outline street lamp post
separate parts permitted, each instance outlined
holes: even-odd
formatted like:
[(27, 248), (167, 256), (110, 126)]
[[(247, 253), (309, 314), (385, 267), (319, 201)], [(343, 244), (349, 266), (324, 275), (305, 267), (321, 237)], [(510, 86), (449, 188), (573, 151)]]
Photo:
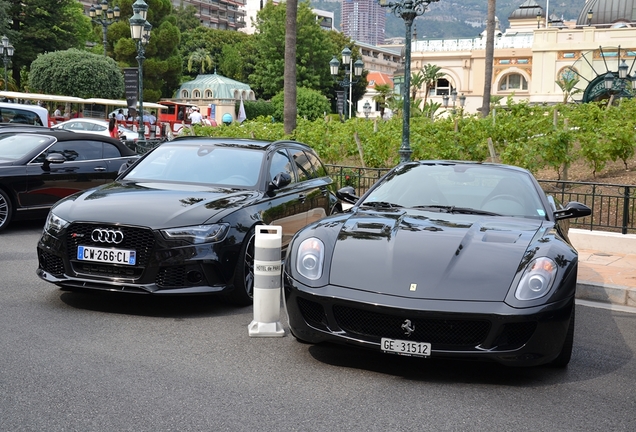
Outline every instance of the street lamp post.
[(145, 134), (143, 100), (143, 65), (145, 50), (145, 46), (149, 41), (152, 25), (146, 20), (148, 5), (142, 0), (136, 0), (132, 6), (134, 14), (129, 20), (131, 31), (131, 37), (136, 43), (138, 67), (138, 89), (139, 111), (139, 124), (138, 135), (139, 133), (138, 143), (145, 144)]
[(367, 100), (364, 104), (363, 107), (363, 111), (366, 119), (368, 120), (372, 107)]
[(4, 87), (5, 93), (8, 89), (8, 69), (10, 60), (14, 53), (14, 48), (7, 37), (3, 35), (2, 40), (3, 57), (4, 67)]
[[(343, 89), (349, 88), (349, 118), (351, 118), (352, 112), (352, 87), (358, 82), (363, 70), (364, 64), (359, 58), (353, 64), (352, 54), (351, 50), (346, 46), (341, 52), (342, 58), (342, 62), (344, 66), (345, 78), (341, 81), (337, 81), (337, 75), (338, 77), (340, 63), (335, 55), (330, 62), (330, 71), (332, 76)], [(357, 79), (353, 79), (354, 75)]]
[(403, 0), (395, 2), (384, 0), (380, 0), (380, 6), (389, 8), (392, 13), (404, 20), (406, 32), (405, 37), (405, 67), (403, 93), (403, 116), (402, 143), (399, 152), (401, 162), (409, 161), (412, 153), (410, 146), (410, 83), (411, 49), (412, 26), (416, 17), (423, 15), (430, 3), (440, 1), (438, 0)]
[(603, 79), (605, 88), (610, 95), (610, 99), (608, 105), (608, 107), (612, 105), (616, 96), (621, 97), (632, 97), (636, 88), (636, 71), (633, 76), (628, 74), (629, 67), (623, 58), (621, 60), (621, 50), (619, 45), (617, 58), (619, 63), (618, 68), (618, 76), (616, 76), (614, 72), (608, 70)]
[(89, 16), (94, 23), (101, 24), (103, 28), (103, 36), (104, 56), (107, 56), (107, 31), (108, 27), (115, 22), (119, 21), (120, 13), (120, 8), (116, 5), (113, 10), (110, 8), (107, 0), (103, 0), (99, 5), (92, 5), (89, 11)]

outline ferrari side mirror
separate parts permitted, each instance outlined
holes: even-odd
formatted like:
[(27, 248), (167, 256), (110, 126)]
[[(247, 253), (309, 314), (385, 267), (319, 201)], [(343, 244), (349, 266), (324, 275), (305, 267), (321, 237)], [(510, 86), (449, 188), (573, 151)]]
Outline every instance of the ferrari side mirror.
[(345, 186), (337, 191), (336, 194), (337, 198), (341, 200), (351, 204), (355, 204), (359, 199), (359, 198), (355, 193), (355, 189), (351, 186)]
[(582, 217), (589, 216), (591, 213), (591, 209), (585, 205), (578, 202), (574, 201), (569, 203), (562, 209), (555, 211), (554, 215), (557, 220)]

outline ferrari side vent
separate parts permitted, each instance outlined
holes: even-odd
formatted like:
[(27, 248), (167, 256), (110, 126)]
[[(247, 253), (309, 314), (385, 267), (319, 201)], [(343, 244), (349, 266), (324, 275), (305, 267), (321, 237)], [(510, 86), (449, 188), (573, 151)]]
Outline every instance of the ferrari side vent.
[(299, 309), (306, 323), (311, 326), (318, 329), (323, 330), (328, 330), (327, 325), (326, 326), (327, 320), (326, 315), (323, 306), (318, 303), (299, 297), (297, 301)]
[(508, 323), (504, 325), (500, 334), (493, 345), (498, 350), (513, 350), (524, 346), (533, 334), (537, 326), (537, 322), (520, 322), (518, 323)]

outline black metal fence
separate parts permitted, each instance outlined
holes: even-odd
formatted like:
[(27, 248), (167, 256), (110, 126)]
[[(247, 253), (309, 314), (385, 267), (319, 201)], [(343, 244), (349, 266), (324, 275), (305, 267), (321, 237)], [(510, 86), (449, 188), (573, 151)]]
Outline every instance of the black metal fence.
[[(636, 185), (627, 185), (564, 181), (539, 180), (540, 185), (548, 194), (553, 196), (562, 203), (573, 201), (581, 202), (592, 209), (592, 216), (572, 220), (570, 226), (575, 228), (619, 232), (623, 234), (636, 234), (636, 226), (634, 222), (636, 214)], [(388, 168), (365, 168), (349, 166), (327, 165), (329, 173), (339, 187), (353, 186), (359, 197), (388, 171)]]

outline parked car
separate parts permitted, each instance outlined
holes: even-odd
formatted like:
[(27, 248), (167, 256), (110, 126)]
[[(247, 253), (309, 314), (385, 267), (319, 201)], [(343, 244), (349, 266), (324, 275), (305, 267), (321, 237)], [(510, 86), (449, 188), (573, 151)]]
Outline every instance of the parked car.
[(183, 137), (156, 147), (112, 183), (71, 196), (57, 203), (51, 210), (38, 246), (39, 267), (37, 273), (42, 279), (66, 289), (85, 289), (162, 295), (212, 293), (221, 294), (234, 304), (245, 305), (252, 303), (254, 234), (256, 225), (269, 224), (282, 226), (284, 248), (298, 229), (340, 209), (332, 181), (315, 152), (305, 144), (289, 141), (264, 141), (227, 138)]
[(85, 134), (39, 128), (0, 128), (0, 232), (13, 220), (45, 217), (49, 209), (56, 201), (73, 193), (112, 181), (116, 178), (121, 166), (138, 157), (135, 153), (118, 140), (107, 137)]
[[(77, 132), (90, 133), (106, 136), (110, 136), (108, 128), (109, 122), (104, 120), (87, 118), (78, 118), (65, 121), (57, 124), (53, 126), (54, 128)], [(133, 141), (138, 139), (138, 133), (121, 125), (118, 125), (119, 134), (121, 139)]]
[(353, 195), (353, 187), (338, 192), (355, 204), (348, 212), (323, 219), (301, 230), (291, 242), (285, 264), (285, 294), (291, 332), (298, 340), (309, 343), (330, 342), (360, 346), (383, 352), (422, 357), (446, 357), (493, 360), (504, 364), (526, 366), (548, 363), (558, 366), (568, 365), (572, 351), (574, 328), (574, 302), (578, 259), (562, 224), (564, 220), (590, 215), (590, 209), (577, 201), (556, 209), (529, 171), (504, 165), (441, 161), (405, 162), (390, 171), (359, 199)]
[(0, 122), (4, 123), (21, 124), (44, 126), (50, 126), (48, 110), (46, 108), (35, 105), (6, 102), (0, 102)]

